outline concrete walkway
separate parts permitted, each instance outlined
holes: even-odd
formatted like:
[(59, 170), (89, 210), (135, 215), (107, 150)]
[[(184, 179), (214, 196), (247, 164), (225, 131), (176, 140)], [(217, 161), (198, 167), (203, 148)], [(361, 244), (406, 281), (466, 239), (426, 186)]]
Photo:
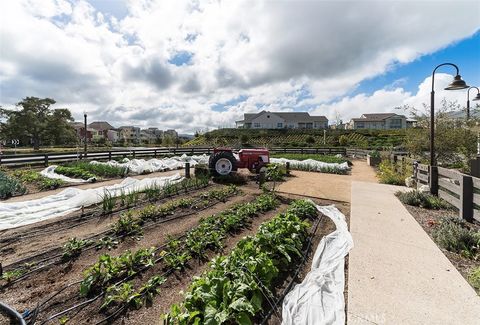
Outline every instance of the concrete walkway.
[(469, 325), (480, 324), (480, 298), (411, 215), (393, 194), (399, 187), (364, 182), (354, 181), (352, 185), (350, 226), (355, 246), (349, 256), (348, 300), (347, 324), (456, 324)]

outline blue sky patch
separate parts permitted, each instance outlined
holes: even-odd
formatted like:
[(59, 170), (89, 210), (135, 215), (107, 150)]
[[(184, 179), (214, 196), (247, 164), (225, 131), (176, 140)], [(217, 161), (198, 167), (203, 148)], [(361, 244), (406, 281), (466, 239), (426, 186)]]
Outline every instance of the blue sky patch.
[(178, 52), (168, 61), (169, 63), (177, 66), (188, 65), (191, 63), (191, 60), (193, 56), (193, 53), (186, 51), (181, 51), (179, 52)]

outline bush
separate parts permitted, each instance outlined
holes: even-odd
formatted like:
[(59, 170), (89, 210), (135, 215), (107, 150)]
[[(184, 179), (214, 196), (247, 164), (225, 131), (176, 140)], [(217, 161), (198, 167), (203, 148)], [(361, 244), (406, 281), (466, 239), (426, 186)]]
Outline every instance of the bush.
[(194, 176), (202, 178), (203, 177), (210, 177), (210, 171), (207, 165), (205, 164), (199, 164), (194, 166)]
[(228, 184), (243, 185), (247, 183), (248, 182), (248, 178), (244, 175), (241, 174), (237, 172), (233, 172), (228, 175), (222, 176), (222, 175), (214, 177), (213, 180), (215, 183), (224, 184)]
[(469, 228), (463, 220), (449, 217), (451, 218), (442, 218), (439, 224), (432, 234), (433, 238), (440, 246), (449, 251), (460, 254), (469, 258), (476, 259), (479, 257), (480, 249), (480, 232)]
[(127, 168), (123, 167), (113, 166), (105, 164), (99, 164), (91, 163), (84, 161), (78, 161), (69, 163), (64, 166), (74, 168), (90, 173), (94, 178), (95, 176), (99, 177), (103, 177), (112, 178), (121, 177), (125, 176), (128, 172)]
[(306, 141), (307, 144), (314, 144), (315, 142), (315, 138), (312, 136), (308, 136), (305, 141)]
[(475, 268), (469, 273), (468, 280), (469, 282), (475, 289), (480, 290), (480, 266), (479, 266)]
[(20, 182), (4, 173), (4, 172), (0, 171), (0, 199), (5, 199), (10, 197), (14, 195), (21, 195), (26, 193), (26, 187)]
[(405, 185), (405, 179), (407, 176), (396, 172), (392, 163), (388, 160), (382, 160), (378, 167), (379, 168), (377, 174), (378, 177), (381, 183), (393, 185)]
[(338, 141), (340, 146), (347, 146), (349, 141), (347, 136), (346, 135), (342, 135), (340, 136)]
[(395, 193), (401, 202), (408, 205), (415, 206), (427, 209), (450, 209), (453, 207), (449, 203), (442, 199), (436, 196), (426, 193), (421, 192), (416, 190), (412, 190), (407, 192), (399, 191)]

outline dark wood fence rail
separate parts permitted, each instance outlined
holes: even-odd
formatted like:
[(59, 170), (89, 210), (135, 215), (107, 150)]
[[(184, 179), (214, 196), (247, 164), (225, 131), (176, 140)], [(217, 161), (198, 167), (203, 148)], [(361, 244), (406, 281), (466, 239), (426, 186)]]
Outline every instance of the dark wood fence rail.
[(423, 185), (427, 185), (432, 189), (433, 188), (432, 192), (436, 192), (440, 198), (444, 199), (458, 209), (459, 217), (471, 223), (474, 219), (480, 222), (480, 179), (454, 170), (440, 167), (435, 167), (431, 168), (429, 165), (419, 164), (414, 164), (413, 174), (416, 181)]
[[(9, 166), (38, 165), (42, 165), (47, 166), (51, 163), (57, 163), (73, 161), (82, 159), (91, 160), (109, 160), (117, 158), (122, 158), (129, 157), (138, 158), (153, 157), (173, 155), (178, 155), (211, 154), (214, 148), (159, 148), (157, 149), (143, 149), (125, 150), (94, 152), (90, 152), (85, 156), (82, 152), (76, 153), (56, 153), (34, 154), (0, 155), (0, 165)], [(331, 148), (270, 148), (270, 153), (289, 153), (334, 155), (338, 154), (345, 155), (347, 151), (343, 148), (329, 147)]]

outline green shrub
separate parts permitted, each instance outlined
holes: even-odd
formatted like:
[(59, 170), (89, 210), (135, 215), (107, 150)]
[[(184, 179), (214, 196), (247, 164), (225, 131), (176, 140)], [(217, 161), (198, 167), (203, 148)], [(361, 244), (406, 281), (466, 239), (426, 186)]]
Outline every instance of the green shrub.
[(0, 199), (5, 199), (10, 197), (14, 195), (21, 195), (26, 193), (26, 187), (20, 182), (4, 173), (4, 172), (0, 171)]
[(428, 193), (424, 193), (416, 190), (412, 190), (407, 192), (399, 191), (395, 193), (401, 202), (408, 205), (415, 206), (427, 209), (451, 209), (453, 208), (449, 203), (442, 199), (436, 196), (432, 195)]
[(405, 178), (408, 176), (396, 172), (393, 165), (389, 160), (385, 159), (386, 160), (382, 160), (378, 167), (377, 176), (379, 179), (381, 183), (395, 185), (405, 185)]
[(271, 157), (274, 158), (283, 158), (291, 160), (297, 160), (301, 161), (309, 159), (327, 163), (340, 163), (349, 162), (346, 158), (333, 156), (332, 155), (314, 154), (304, 154), (284, 153), (280, 153), (276, 154), (272, 154)]
[(480, 266), (479, 266), (475, 268), (469, 273), (468, 280), (469, 282), (475, 289), (480, 290)]
[(434, 230), (432, 234), (433, 238), (440, 246), (449, 251), (460, 254), (469, 258), (476, 259), (479, 257), (480, 243), (480, 232), (469, 228), (467, 224), (462, 220), (449, 217), (451, 218), (442, 218), (439, 225)]

